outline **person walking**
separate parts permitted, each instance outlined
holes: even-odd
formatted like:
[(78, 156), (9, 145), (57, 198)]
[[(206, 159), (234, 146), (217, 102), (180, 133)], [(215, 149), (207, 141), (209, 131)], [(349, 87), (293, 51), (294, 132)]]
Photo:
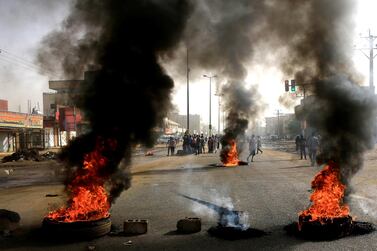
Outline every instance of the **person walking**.
[(311, 162), (311, 166), (314, 166), (316, 161), (316, 158), (319, 146), (319, 138), (314, 134), (316, 133), (312, 133), (312, 135), (308, 142), (309, 157), (310, 157)]
[(257, 149), (256, 154), (260, 153), (258, 152), (263, 153), (263, 151), (261, 149), (262, 145), (261, 141), (261, 137), (259, 136), (257, 136)]
[(303, 159), (303, 157), (304, 157), (306, 161), (306, 140), (302, 134), (301, 133), (299, 142), (300, 150), (300, 154), (301, 158), (299, 159)]
[(255, 135), (252, 135), (252, 136), (249, 142), (249, 156), (247, 158), (247, 162), (249, 162), (249, 159), (251, 155), (251, 162), (253, 162), (253, 159), (256, 153), (256, 142)]
[(171, 156), (174, 155), (175, 151), (176, 144), (176, 140), (172, 137), (170, 137), (167, 143), (168, 147), (168, 152), (167, 156), (169, 156), (169, 152)]

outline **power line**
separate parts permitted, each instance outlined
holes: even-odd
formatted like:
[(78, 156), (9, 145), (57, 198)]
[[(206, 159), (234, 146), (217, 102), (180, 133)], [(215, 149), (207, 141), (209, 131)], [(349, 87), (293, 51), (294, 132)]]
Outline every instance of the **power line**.
[(21, 68), (26, 69), (28, 70), (36, 72), (35, 71), (37, 70), (33, 68), (25, 65), (20, 64), (9, 59), (5, 57), (0, 57), (0, 61), (1, 60), (4, 62), (12, 64), (16, 66), (23, 67)]
[(8, 57), (12, 57), (18, 61), (22, 62), (23, 63), (27, 64), (34, 67), (36, 66), (35, 64), (25, 59), (10, 52), (4, 49), (0, 49), (0, 53), (3, 53), (3, 55), (7, 55)]
[(56, 76), (58, 75), (50, 70), (45, 69), (37, 65), (32, 63), (17, 55), (6, 50), (0, 48), (0, 59), (7, 62), (31, 71), (38, 72), (39, 74), (52, 76), (54, 77), (58, 77)]
[(4, 57), (0, 57), (0, 61), (4, 62), (13, 66), (20, 67), (23, 69), (25, 69), (33, 72), (37, 72), (42, 75), (46, 75), (56, 77), (58, 76), (54, 74), (52, 74), (48, 72), (43, 71), (43, 69), (38, 69), (28, 66), (27, 65), (16, 62), (8, 58)]

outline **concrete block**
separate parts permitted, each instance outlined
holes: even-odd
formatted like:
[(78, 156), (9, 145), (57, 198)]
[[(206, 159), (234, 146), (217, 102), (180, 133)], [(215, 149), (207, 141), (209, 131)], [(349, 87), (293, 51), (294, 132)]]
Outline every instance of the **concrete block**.
[(142, 219), (130, 219), (132, 220), (128, 220), (124, 221), (124, 228), (123, 230), (125, 235), (136, 235), (143, 234), (147, 233), (148, 225), (148, 220)]
[(177, 222), (177, 232), (180, 233), (186, 234), (191, 233), (195, 233), (201, 231), (201, 219), (199, 218), (194, 217), (192, 218), (187, 217), (184, 219), (182, 219)]

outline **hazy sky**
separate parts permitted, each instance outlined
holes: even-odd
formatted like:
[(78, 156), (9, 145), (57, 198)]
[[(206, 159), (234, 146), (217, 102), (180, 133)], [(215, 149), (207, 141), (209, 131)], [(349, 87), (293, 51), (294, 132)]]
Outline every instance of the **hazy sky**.
[(13, 111), (18, 111), (20, 105), (22, 112), (27, 112), (27, 99), (31, 100), (34, 107), (38, 102), (42, 109), (42, 91), (48, 91), (48, 81), (52, 76), (41, 75), (33, 64), (37, 48), (42, 37), (54, 28), (59, 27), (60, 23), (68, 13), (69, 1), (55, 0), (0, 0), (0, 49), (2, 50), (0, 54), (0, 99), (7, 99), (9, 102), (9, 109)]
[[(273, 68), (267, 69), (259, 66), (249, 67), (248, 85), (257, 84), (266, 105), (264, 116), (276, 116), (278, 108), (283, 113), (293, 113), (293, 108), (288, 109), (279, 104), (279, 96), (285, 94), (283, 81), (290, 78), (282, 75), (280, 72)], [(354, 38), (354, 44), (358, 47), (368, 47), (367, 39), (361, 39), (360, 35), (365, 36), (368, 34), (368, 30), (371, 29), (373, 35), (377, 36), (377, 17), (375, 12), (377, 9), (377, 0), (356, 0), (358, 7), (355, 11), (354, 19), (356, 24)], [(208, 124), (209, 110), (209, 80), (204, 78), (202, 80), (191, 83), (190, 113), (196, 113), (201, 115), (204, 122)], [(354, 60), (356, 68), (364, 77), (364, 84), (369, 86), (369, 60), (358, 50), (354, 50)], [(186, 112), (186, 87), (184, 82), (176, 88), (176, 94), (174, 97), (174, 101), (178, 106), (184, 115)], [(212, 124), (217, 127), (218, 100), (215, 95), (212, 99)], [(377, 60), (375, 60), (375, 75), (374, 80), (376, 86), (377, 83)], [(296, 98), (296, 103), (299, 103), (300, 98)], [(368, 55), (370, 51), (365, 51)], [(374, 43), (377, 44), (377, 38)], [(208, 74), (206, 71), (202, 74)], [(377, 50), (374, 52), (377, 54)]]
[[(38, 102), (42, 107), (42, 92), (48, 91), (48, 79), (54, 79), (53, 75), (42, 73), (29, 63), (34, 61), (36, 50), (42, 37), (52, 30), (58, 28), (62, 20), (67, 16), (70, 0), (0, 0), (0, 47), (1, 51), (0, 56), (0, 98), (9, 100), (10, 110), (18, 111), (20, 105), (22, 111), (26, 112), (28, 98), (35, 106)], [(249, 68), (248, 85), (258, 85), (260, 92), (264, 98), (266, 105), (265, 116), (272, 116), (278, 108), (284, 112), (294, 112), (279, 105), (278, 99), (284, 92), (283, 80), (287, 77), (281, 75), (274, 69), (266, 69), (259, 66)], [(354, 35), (356, 45), (363, 47), (367, 46), (366, 40), (359, 38), (359, 34), (367, 35), (369, 27), (373, 34), (377, 36), (377, 18), (375, 14), (377, 4), (377, 0), (358, 0), (358, 9), (355, 9), (356, 31)], [(200, 114), (204, 123), (208, 123), (209, 105), (209, 80), (205, 78), (190, 82), (190, 114)], [(186, 114), (186, 81), (177, 80), (173, 100), (181, 114)], [(355, 49), (354, 56), (356, 67), (365, 78), (365, 85), (369, 84), (369, 60), (359, 51)], [(212, 124), (217, 127), (218, 98), (213, 95), (212, 102)], [(216, 82), (214, 81), (212, 90), (214, 95)], [(214, 74), (216, 73), (203, 72), (203, 74)], [(377, 76), (374, 81), (377, 82)]]

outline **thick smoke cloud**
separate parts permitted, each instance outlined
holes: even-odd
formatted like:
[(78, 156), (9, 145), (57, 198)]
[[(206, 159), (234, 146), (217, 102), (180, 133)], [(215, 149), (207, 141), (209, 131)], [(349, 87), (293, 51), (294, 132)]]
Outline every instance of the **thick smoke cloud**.
[(252, 59), (254, 52), (254, 47), (253, 34), (258, 27), (259, 12), (263, 7), (263, 1), (238, 0), (234, 1), (218, 0), (209, 0), (207, 1), (198, 1), (194, 11), (189, 21), (186, 31), (186, 39), (185, 43), (189, 52), (190, 64), (197, 68), (215, 73), (219, 76), (220, 82), (226, 83), (220, 92), (224, 95), (225, 109), (227, 114), (226, 121), (225, 137), (222, 143), (225, 145), (229, 145), (229, 139), (235, 139), (240, 136), (244, 136), (245, 131), (248, 127), (250, 119), (255, 119), (261, 109), (259, 98), (256, 88), (247, 89), (245, 81), (248, 73), (247, 65)]
[(320, 159), (324, 161), (331, 159), (339, 163), (342, 170), (342, 178), (345, 183), (362, 167), (363, 152), (373, 147), (375, 136), (376, 98), (361, 86), (360, 75), (355, 71), (351, 58), (352, 53), (353, 15), (356, 5), (354, 0), (288, 0), (284, 1), (272, 0), (257, 1), (247, 0), (228, 1), (216, 0), (206, 0), (197, 4), (186, 31), (186, 43), (190, 53), (190, 60), (192, 64), (217, 73), (222, 76), (226, 83), (223, 92), (225, 96), (228, 115), (226, 134), (228, 138), (234, 138), (243, 133), (248, 124), (248, 120), (258, 114), (258, 96), (254, 90), (248, 92), (243, 88), (249, 62), (254, 59), (253, 63), (268, 65), (272, 63), (279, 68), (287, 79), (295, 79), (298, 84), (304, 84), (308, 93), (312, 95), (304, 104), (304, 111), (297, 115), (306, 120), (310, 126), (314, 127), (320, 135), (324, 151)]
[(356, 85), (347, 75), (335, 75), (325, 79), (316, 80), (315, 85), (320, 94), (308, 100), (304, 107), (303, 113), (310, 125), (317, 129), (321, 136), (322, 152), (318, 159), (322, 162), (333, 160), (340, 164), (343, 182), (348, 183), (353, 175), (362, 167), (364, 153), (369, 149), (373, 149), (376, 137), (376, 124), (377, 112), (376, 114), (377, 101), (374, 95), (369, 90)]
[(62, 159), (68, 163), (70, 167), (80, 168), (85, 154), (93, 150), (99, 139), (108, 151), (101, 153), (109, 160), (101, 175), (110, 178), (109, 186), (111, 202), (124, 190), (130, 186), (128, 172), (120, 167), (129, 166), (131, 147), (139, 143), (148, 144), (152, 143), (152, 130), (163, 118), (170, 106), (170, 95), (174, 85), (172, 80), (165, 72), (158, 62), (159, 56), (173, 49), (181, 39), (191, 8), (189, 3), (184, 0), (144, 0), (140, 1), (124, 0), (81, 0), (73, 3), (71, 14), (64, 23), (61, 29), (48, 35), (43, 42), (39, 58), (41, 64), (57, 64), (64, 69), (65, 77), (79, 77), (88, 64), (94, 65), (98, 70), (87, 73), (77, 101), (77, 106), (84, 111), (91, 128), (90, 132), (75, 139), (62, 152)]
[(307, 0), (301, 1), (291, 0), (289, 1), (272, 1), (264, 18), (264, 29), (268, 32), (259, 43), (264, 44), (265, 48), (273, 46), (278, 54), (281, 70), (289, 77), (293, 77), (298, 84), (306, 84), (306, 88), (311, 92), (312, 96), (305, 102), (303, 111), (298, 114), (301, 118), (305, 118), (310, 126), (314, 127), (321, 136), (323, 150), (320, 159), (324, 162), (330, 159), (340, 163), (343, 182), (348, 183), (350, 178), (362, 167), (363, 153), (374, 146), (376, 123), (376, 95), (370, 94), (370, 90), (360, 87), (360, 76), (354, 69), (351, 59), (353, 26), (352, 15), (355, 9), (355, 3), (351, 0), (336, 0), (332, 1), (322, 0)]
[[(294, 78), (298, 84), (305, 84), (313, 96), (304, 108), (303, 117), (321, 133), (324, 150), (323, 160), (331, 159), (341, 164), (343, 180), (347, 181), (362, 165), (363, 152), (372, 147), (375, 124), (375, 98), (360, 87), (360, 77), (354, 70), (350, 57), (352, 50), (352, 13), (355, 7), (353, 0), (266, 0), (262, 1), (242, 0), (212, 0), (187, 2), (183, 0), (101, 1), (78, 1), (73, 5), (72, 12), (60, 31), (50, 34), (44, 41), (40, 55), (40, 63), (62, 66), (67, 76), (79, 76), (88, 64), (93, 64), (100, 69), (86, 82), (85, 97), (81, 99), (80, 106), (85, 112), (92, 126), (91, 133), (73, 142), (66, 153), (78, 152), (77, 157), (67, 154), (67, 159), (76, 164), (82, 160), (82, 153), (90, 150), (98, 136), (119, 139), (119, 152), (115, 153), (114, 168), (122, 160), (125, 151), (129, 154), (132, 144), (149, 141), (152, 129), (162, 118), (168, 108), (173, 82), (157, 62), (171, 60), (172, 56), (184, 58), (182, 47), (188, 47), (191, 68), (199, 68), (207, 72), (216, 73), (225, 84), (222, 90), (228, 115), (226, 133), (227, 137), (235, 138), (243, 134), (250, 120), (256, 117), (261, 109), (259, 96), (255, 89), (245, 89), (245, 79), (248, 73), (247, 65), (259, 54), (272, 59), (289, 80)], [(260, 64), (271, 64), (271, 59), (266, 63), (259, 57)], [(175, 68), (185, 69), (181, 64)], [(175, 50), (179, 43), (182, 49)]]

